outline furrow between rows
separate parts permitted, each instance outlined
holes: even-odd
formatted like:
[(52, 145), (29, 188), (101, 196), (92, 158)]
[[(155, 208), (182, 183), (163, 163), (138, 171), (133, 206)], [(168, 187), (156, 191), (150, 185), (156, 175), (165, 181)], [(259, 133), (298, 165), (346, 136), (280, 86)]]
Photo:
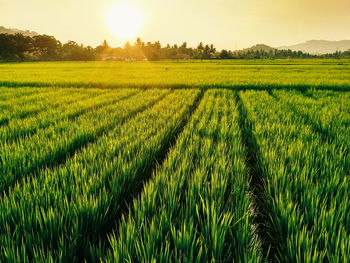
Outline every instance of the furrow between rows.
[(70, 122), (70, 120), (62, 121), (59, 125), (53, 126), (47, 129), (43, 129), (29, 138), (24, 138), (12, 143), (4, 143), (0, 150), (0, 171), (3, 176), (0, 181), (0, 188), (2, 193), (17, 181), (30, 175), (39, 173), (42, 168), (49, 167), (55, 167), (64, 162), (86, 145), (95, 141), (104, 134), (117, 125), (132, 117), (139, 112), (144, 110), (165, 97), (169, 91), (164, 90), (159, 92), (149, 91), (154, 94), (149, 99), (143, 100), (139, 103), (135, 103), (138, 98), (134, 98), (134, 103), (129, 107), (123, 107), (123, 103), (112, 104), (95, 110), (81, 116), (74, 122)]

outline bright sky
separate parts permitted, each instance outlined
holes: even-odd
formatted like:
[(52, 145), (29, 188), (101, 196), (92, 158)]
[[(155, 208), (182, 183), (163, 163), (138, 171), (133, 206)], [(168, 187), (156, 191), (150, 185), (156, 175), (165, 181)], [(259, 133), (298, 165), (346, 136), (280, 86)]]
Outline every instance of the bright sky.
[[(218, 48), (238, 49), (261, 43), (267, 44), (275, 47), (294, 44), (308, 40), (314, 39), (337, 40), (350, 39), (350, 0), (130, 0), (0, 0), (0, 25), (7, 27), (32, 30), (42, 34), (52, 35), (64, 42), (72, 40), (89, 45), (95, 46), (99, 44), (105, 39), (113, 46), (122, 45), (125, 41), (118, 34), (128, 35), (118, 25), (111, 29), (111, 24), (120, 23), (121, 19), (113, 18), (113, 14), (128, 18), (128, 13), (139, 22), (127, 27), (136, 32), (144, 41), (153, 41), (160, 40), (162, 44), (168, 43), (172, 44), (187, 41), (191, 46), (196, 45), (201, 41), (214, 44)], [(120, 1), (128, 8), (110, 12)]]

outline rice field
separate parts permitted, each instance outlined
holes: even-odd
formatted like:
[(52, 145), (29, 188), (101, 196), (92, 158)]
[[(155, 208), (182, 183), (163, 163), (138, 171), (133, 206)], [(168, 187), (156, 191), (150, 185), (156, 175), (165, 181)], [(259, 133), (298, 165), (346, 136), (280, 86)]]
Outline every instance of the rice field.
[(350, 60), (277, 60), (273, 61), (134, 62), (42, 63), (0, 64), (0, 245), (0, 262), (333, 262), (350, 262)]

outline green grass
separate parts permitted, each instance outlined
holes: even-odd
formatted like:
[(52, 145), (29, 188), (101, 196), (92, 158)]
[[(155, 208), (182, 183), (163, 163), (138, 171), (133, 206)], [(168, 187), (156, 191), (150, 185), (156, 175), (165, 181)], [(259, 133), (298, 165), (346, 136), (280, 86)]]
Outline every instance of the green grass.
[(9, 86), (43, 86), (47, 85), (84, 87), (88, 85), (102, 87), (128, 87), (132, 86), (141, 87), (214, 87), (257, 88), (276, 88), (295, 87), (299, 88), (312, 87), (343, 89), (349, 88), (350, 80), (350, 60), (331, 60), (308, 59), (304, 60), (246, 60), (196, 61), (137, 62), (133, 63), (123, 62), (65, 62), (33, 63), (0, 64), (0, 85)]
[(154, 179), (146, 186), (142, 195), (135, 203), (130, 216), (125, 218), (115, 234), (110, 237), (112, 251), (106, 260), (110, 262), (259, 262), (258, 242), (255, 238), (252, 229), (252, 223), (250, 211), (251, 204), (248, 196), (249, 178), (245, 162), (246, 156), (244, 148), (241, 142), (241, 136), (238, 123), (238, 112), (235, 104), (234, 93), (226, 90), (211, 90), (206, 93), (198, 109), (173, 148), (163, 166), (155, 172)]
[[(67, 89), (69, 88), (61, 89), (53, 89), (51, 87), (50, 92), (31, 95), (24, 98), (23, 97), (18, 99), (8, 100), (1, 105), (2, 111), (0, 114), (0, 124), (7, 124), (6, 128), (7, 127), (15, 126), (16, 128), (23, 127), (23, 123), (16, 123), (28, 117), (34, 117), (38, 121), (42, 121), (40, 114), (44, 112), (45, 116), (47, 116), (44, 111), (51, 110), (57, 114), (60, 114), (62, 110), (60, 106), (63, 104), (67, 107), (70, 107), (70, 103), (74, 102), (77, 100), (87, 98), (93, 95), (90, 92), (86, 94), (79, 92), (75, 89)], [(28, 123), (27, 127), (29, 125), (27, 118), (24, 122)], [(96, 93), (102, 93), (99, 89)], [(4, 136), (5, 139), (10, 137)]]
[[(82, 146), (96, 139), (105, 132), (112, 128), (133, 112), (139, 109), (134, 106), (138, 106), (135, 102), (139, 99), (136, 97), (130, 103), (130, 108), (122, 104), (114, 103), (101, 108), (95, 108), (80, 116), (73, 121), (67, 118), (57, 122), (57, 125), (52, 125), (47, 128), (40, 129), (32, 135), (20, 138), (16, 141), (7, 143), (6, 140), (1, 144), (0, 153), (0, 167), (3, 176), (0, 181), (1, 190), (5, 190), (17, 180), (31, 173), (35, 173), (41, 168), (58, 164)], [(112, 94), (115, 102), (136, 91), (127, 89)], [(154, 91), (156, 97), (162, 93), (166, 93), (167, 89), (160, 91)], [(146, 103), (149, 101), (143, 100), (142, 102)], [(98, 99), (95, 103), (99, 103)]]
[[(37, 177), (26, 180), (15, 186), (1, 202), (2, 209), (8, 212), (0, 218), (1, 225), (6, 225), (6, 233), (1, 233), (3, 248), (8, 254), (24, 261), (35, 255), (36, 250), (46, 253), (48, 258), (54, 258), (67, 261), (85, 256), (82, 247), (83, 243), (97, 238), (109, 229), (122, 206), (127, 196), (135, 191), (142, 180), (142, 171), (152, 159), (156, 157), (157, 152), (174, 131), (178, 121), (192, 102), (197, 91), (193, 89), (188, 91), (177, 91), (168, 95), (149, 110), (139, 114), (121, 126), (118, 126), (102, 137), (95, 143), (77, 153), (72, 159), (56, 169), (45, 169)], [(31, 232), (36, 228), (36, 233), (26, 240), (24, 244), (27, 249), (28, 256), (23, 258), (20, 254), (16, 254), (17, 245), (21, 238)], [(145, 92), (143, 100), (138, 101), (142, 104), (154, 99), (162, 91)], [(132, 107), (136, 106), (136, 100), (132, 100), (121, 105), (125, 111), (128, 104)], [(15, 204), (17, 199), (26, 199), (25, 203)], [(16, 236), (4, 234), (10, 233), (16, 229)], [(49, 218), (52, 214), (61, 215), (55, 218)], [(47, 229), (54, 230), (48, 234)], [(15, 212), (22, 211), (21, 215)], [(64, 256), (59, 254), (64, 251)], [(141, 133), (143, 136), (135, 136)], [(73, 233), (70, 237), (68, 233)]]
[(261, 60), (129, 62), (86, 62), (14, 63), (0, 64), (0, 138), (0, 262), (292, 262), (350, 262), (350, 156), (350, 60), (310, 60)]
[[(315, 123), (322, 122), (317, 120), (322, 116), (318, 110), (322, 108), (320, 101), (308, 103), (309, 98), (285, 92), (277, 92), (283, 99), (278, 101), (264, 92), (248, 91), (240, 94), (253, 125), (253, 134), (256, 139), (256, 150), (259, 154), (257, 160), (263, 172), (265, 193), (267, 209), (270, 216), (270, 232), (274, 247), (278, 251), (275, 256), (281, 262), (347, 262), (349, 258), (350, 241), (349, 236), (349, 214), (350, 208), (349, 195), (349, 166), (348, 149), (349, 131), (340, 143), (328, 142), (323, 138), (323, 134), (315, 131), (315, 127), (313, 122), (290, 109), (290, 105), (284, 101), (296, 101), (292, 105), (298, 109), (304, 108), (312, 114), (306, 113)], [(328, 113), (336, 123), (332, 125), (330, 129), (336, 127), (343, 128), (342, 121), (346, 118), (348, 123), (350, 119), (349, 113), (337, 120), (336, 110)], [(334, 104), (332, 109), (337, 109)]]

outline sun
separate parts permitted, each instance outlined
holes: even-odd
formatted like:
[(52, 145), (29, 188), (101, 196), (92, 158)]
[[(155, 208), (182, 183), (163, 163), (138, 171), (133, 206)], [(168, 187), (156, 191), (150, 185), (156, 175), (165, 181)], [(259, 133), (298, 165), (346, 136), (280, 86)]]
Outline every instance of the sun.
[(130, 40), (136, 37), (140, 32), (141, 28), (143, 24), (143, 15), (139, 9), (129, 4), (125, 3), (118, 3), (111, 7), (107, 14), (107, 25), (110, 31), (118, 38), (122, 40)]

